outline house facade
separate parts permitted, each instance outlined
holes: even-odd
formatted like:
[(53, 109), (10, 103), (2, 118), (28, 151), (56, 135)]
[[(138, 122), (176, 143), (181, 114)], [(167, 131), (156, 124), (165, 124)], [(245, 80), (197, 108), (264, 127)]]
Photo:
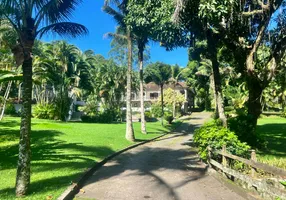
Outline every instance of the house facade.
[[(188, 111), (194, 104), (194, 92), (187, 86), (185, 82), (178, 82), (174, 88), (174, 84), (166, 84), (163, 89), (166, 90), (170, 88), (175, 90), (176, 92), (184, 95), (185, 97), (185, 101), (182, 107), (183, 112), (188, 112)], [(160, 86), (156, 85), (155, 83), (151, 82), (152, 83), (145, 84), (144, 87), (144, 101), (148, 106), (148, 102), (151, 105), (153, 103), (159, 100), (160, 100), (161, 91)], [(132, 110), (135, 111), (140, 111), (140, 96), (139, 92), (134, 93), (133, 91), (131, 98), (132, 98)], [(147, 105), (146, 108), (148, 111), (148, 107)]]

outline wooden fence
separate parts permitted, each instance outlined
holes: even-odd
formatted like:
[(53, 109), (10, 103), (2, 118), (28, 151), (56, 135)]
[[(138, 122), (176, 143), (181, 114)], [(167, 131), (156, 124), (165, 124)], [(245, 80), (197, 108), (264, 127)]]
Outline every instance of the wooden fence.
[[(208, 163), (213, 166), (220, 170), (227, 175), (229, 175), (237, 179), (246, 184), (248, 188), (255, 188), (257, 192), (267, 199), (275, 199), (279, 197), (281, 199), (286, 199), (286, 188), (279, 182), (286, 179), (286, 171), (282, 169), (258, 162), (256, 158), (256, 154), (255, 150), (251, 150), (251, 158), (250, 160), (236, 156), (231, 154), (226, 151), (226, 146), (223, 146), (222, 151), (213, 150), (208, 146)], [(228, 167), (228, 159), (239, 161), (251, 167), (251, 171), (250, 175), (244, 174), (241, 173)], [(273, 175), (273, 178), (264, 178), (258, 177), (257, 170), (258, 169), (262, 171)], [(211, 158), (213, 154), (222, 156), (222, 162), (220, 163)]]

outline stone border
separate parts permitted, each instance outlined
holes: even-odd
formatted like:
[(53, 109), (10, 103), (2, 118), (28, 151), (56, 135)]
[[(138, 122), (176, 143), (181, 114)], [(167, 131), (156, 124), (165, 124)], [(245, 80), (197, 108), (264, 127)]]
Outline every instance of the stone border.
[(141, 142), (135, 144), (118, 151), (112, 154), (105, 158), (101, 161), (97, 163), (92, 167), (88, 169), (87, 170), (78, 180), (77, 183), (74, 183), (70, 186), (62, 193), (60, 197), (57, 198), (57, 200), (72, 200), (74, 197), (80, 190), (84, 185), (84, 184), (89, 177), (91, 176), (106, 163), (115, 157), (124, 152), (134, 148), (145, 144), (156, 140), (165, 136), (173, 132), (184, 123), (184, 119), (180, 119), (182, 120), (181, 122), (175, 129), (156, 137), (152, 139)]

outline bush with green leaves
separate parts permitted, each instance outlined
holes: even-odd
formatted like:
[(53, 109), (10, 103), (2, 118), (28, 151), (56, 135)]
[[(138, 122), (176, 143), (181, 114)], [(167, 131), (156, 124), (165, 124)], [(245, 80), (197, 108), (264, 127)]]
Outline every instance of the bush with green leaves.
[(158, 118), (162, 116), (162, 110), (161, 106), (159, 102), (155, 102), (157, 103), (153, 103), (151, 107), (151, 111), (152, 115), (156, 118)]
[(257, 133), (256, 132), (256, 128), (255, 123), (253, 123), (254, 118), (250, 115), (244, 114), (242, 114), (235, 117), (231, 118), (228, 119), (228, 126), (231, 131), (235, 132), (235, 133), (241, 141), (245, 142), (251, 146), (253, 147), (260, 148), (266, 148), (267, 144), (265, 140)]
[(122, 112), (120, 111), (108, 109), (109, 110), (103, 110), (105, 111), (98, 112), (92, 115), (85, 115), (81, 117), (81, 119), (83, 122), (90, 123), (109, 123), (121, 121), (122, 117)]
[(49, 119), (54, 120), (59, 119), (57, 115), (57, 109), (55, 105), (53, 104), (37, 104), (33, 109), (33, 115), (35, 118), (44, 119)]
[(5, 111), (4, 112), (6, 115), (17, 116), (18, 114), (13, 103), (9, 102), (7, 102), (5, 107)]
[(222, 126), (220, 122), (214, 120), (212, 121), (207, 123), (195, 131), (194, 138), (194, 142), (198, 147), (199, 153), (202, 159), (205, 160), (207, 159), (207, 147), (209, 146), (214, 150), (221, 150), (223, 145), (226, 145), (226, 148), (229, 153), (239, 156), (244, 157), (248, 157), (249, 155), (250, 146), (245, 143), (240, 141), (235, 133)]
[(169, 123), (167, 124), (171, 124), (174, 119), (173, 115), (171, 115), (173, 114), (169, 112), (165, 112), (164, 115), (164, 119)]
[(145, 111), (145, 119), (147, 122), (152, 121), (153, 117), (151, 112), (149, 111)]

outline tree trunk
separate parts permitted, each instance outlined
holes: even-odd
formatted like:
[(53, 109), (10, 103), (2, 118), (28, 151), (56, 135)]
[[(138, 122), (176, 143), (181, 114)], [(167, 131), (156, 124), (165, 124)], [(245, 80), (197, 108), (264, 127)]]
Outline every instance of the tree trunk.
[(24, 61), (22, 66), (23, 72), (23, 103), (21, 117), (20, 136), (19, 149), (19, 153), (17, 169), (16, 184), (16, 196), (22, 196), (26, 194), (30, 183), (30, 165), (31, 155), (30, 144), (31, 122), (31, 113), (32, 91), (32, 59), (29, 55)]
[(132, 41), (129, 29), (127, 34), (128, 46), (128, 60), (127, 79), (127, 84), (126, 103), (126, 134), (125, 136), (127, 140), (131, 141), (135, 141), (135, 139), (132, 121), (132, 117), (131, 98), (131, 94), (132, 90), (131, 86), (132, 70)]
[(163, 127), (164, 123), (164, 103), (163, 90), (163, 86), (165, 85), (161, 85), (160, 87), (161, 91), (161, 124)]
[(139, 48), (138, 55), (139, 65), (140, 83), (140, 101), (141, 119), (141, 132), (144, 134), (148, 133), (146, 131), (145, 111), (144, 106), (144, 88), (143, 71), (143, 59), (144, 46), (142, 45), (138, 42), (138, 50)]
[(262, 112), (262, 108), (261, 99), (262, 93), (264, 88), (261, 86), (260, 81), (255, 78), (251, 76), (249, 76), (247, 81), (249, 93), (248, 106), (248, 115), (250, 115), (252, 117), (253, 121), (252, 120), (254, 127), (256, 127), (258, 118)]
[(258, 118), (262, 112), (261, 97), (264, 87), (261, 86), (262, 82), (257, 76), (255, 72), (255, 65), (254, 56), (262, 42), (263, 38), (265, 34), (265, 30), (266, 30), (270, 21), (270, 17), (268, 17), (262, 24), (259, 31), (256, 39), (253, 45), (251, 50), (247, 56), (246, 60), (247, 78), (247, 83), (249, 91), (248, 108), (248, 115), (251, 115), (253, 118), (253, 123), (254, 127), (256, 127)]
[(217, 50), (215, 42), (215, 37), (214, 39), (212, 32), (211, 34), (211, 30), (208, 30), (207, 37), (208, 49), (208, 53), (212, 62), (212, 66), (214, 79), (215, 92), (216, 100), (216, 104), (218, 111), (219, 118), (222, 122), (225, 127), (227, 127), (227, 120), (224, 111), (224, 106), (222, 90), (221, 85), (221, 79), (219, 71), (219, 64), (217, 58)]
[(217, 98), (215, 90), (214, 77), (213, 72), (209, 78), (210, 80), (210, 86), (214, 96), (215, 104), (215, 114), (214, 118), (217, 119), (219, 118), (219, 115), (217, 103)]

